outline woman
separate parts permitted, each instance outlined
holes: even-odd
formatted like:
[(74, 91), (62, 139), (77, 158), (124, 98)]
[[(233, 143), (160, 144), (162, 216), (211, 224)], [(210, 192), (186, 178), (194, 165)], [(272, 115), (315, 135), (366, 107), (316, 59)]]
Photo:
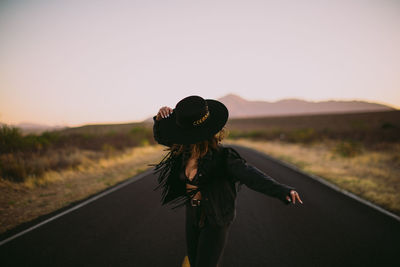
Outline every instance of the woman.
[(187, 252), (191, 267), (208, 266), (218, 266), (224, 249), (230, 227), (236, 216), (236, 195), (242, 184), (254, 190), (269, 196), (275, 197), (287, 204), (291, 203), (295, 204), (296, 200), (302, 203), (298, 193), (292, 187), (279, 183), (253, 166), (248, 164), (233, 148), (225, 147), (220, 144), (228, 117), (228, 111), (224, 104), (218, 101), (210, 99), (204, 99), (199, 96), (190, 96), (179, 101), (175, 108), (162, 107), (153, 118), (154, 122), (153, 132), (155, 140), (159, 143), (169, 147), (169, 152), (160, 163), (156, 165), (155, 172), (159, 174), (158, 180), (159, 184), (155, 189), (162, 188), (162, 205), (169, 204), (176, 204), (172, 209), (186, 205), (186, 220), (185, 224)]

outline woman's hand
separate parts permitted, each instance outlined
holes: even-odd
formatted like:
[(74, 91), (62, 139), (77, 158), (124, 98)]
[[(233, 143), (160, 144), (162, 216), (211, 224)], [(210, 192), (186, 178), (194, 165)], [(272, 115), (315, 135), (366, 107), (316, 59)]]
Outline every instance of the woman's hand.
[(157, 114), (156, 119), (156, 120), (160, 120), (161, 118), (165, 118), (169, 117), (169, 116), (173, 111), (173, 109), (169, 107), (165, 106), (163, 107), (161, 107)]
[(291, 190), (290, 192), (290, 196), (292, 197), (286, 196), (287, 201), (289, 201), (289, 202), (291, 201), (294, 205), (296, 202), (296, 198), (302, 205), (303, 203), (301, 199), (300, 199), (299, 195), (295, 190)]

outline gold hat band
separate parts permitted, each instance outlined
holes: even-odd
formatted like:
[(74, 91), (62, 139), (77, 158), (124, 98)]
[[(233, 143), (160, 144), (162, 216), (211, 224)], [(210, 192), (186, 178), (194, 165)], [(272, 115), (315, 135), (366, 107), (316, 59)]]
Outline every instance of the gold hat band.
[(207, 109), (207, 113), (200, 119), (193, 122), (194, 127), (195, 126), (199, 125), (205, 121), (209, 116), (210, 113)]

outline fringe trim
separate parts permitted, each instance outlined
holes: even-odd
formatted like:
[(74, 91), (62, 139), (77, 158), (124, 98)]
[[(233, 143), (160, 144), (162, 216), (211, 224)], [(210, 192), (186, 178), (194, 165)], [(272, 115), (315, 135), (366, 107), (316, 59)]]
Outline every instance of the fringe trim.
[(158, 179), (157, 177), (158, 185), (152, 190), (155, 191), (162, 188), (161, 197), (161, 201), (162, 205), (175, 205), (170, 209), (175, 209), (183, 206), (190, 203), (190, 201), (194, 196), (197, 192), (201, 190), (200, 185), (198, 188), (190, 189), (186, 189), (186, 185), (180, 181), (177, 175), (179, 170), (172, 168), (179, 166), (178, 157), (174, 155), (175, 151), (170, 150), (158, 164), (150, 164), (150, 166), (156, 166), (153, 173), (157, 175), (158, 173)]

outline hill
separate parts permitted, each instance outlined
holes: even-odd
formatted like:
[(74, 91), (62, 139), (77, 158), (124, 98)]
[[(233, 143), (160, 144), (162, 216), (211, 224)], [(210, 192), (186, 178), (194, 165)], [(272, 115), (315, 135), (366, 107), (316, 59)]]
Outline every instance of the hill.
[(284, 99), (276, 102), (260, 101), (249, 101), (237, 95), (230, 94), (218, 99), (228, 107), (231, 118), (259, 117), (262, 116), (288, 115), (309, 114), (345, 113), (362, 112), (386, 111), (397, 110), (393, 108), (382, 104), (363, 101), (337, 101), (333, 100), (327, 101), (313, 102), (297, 99)]

